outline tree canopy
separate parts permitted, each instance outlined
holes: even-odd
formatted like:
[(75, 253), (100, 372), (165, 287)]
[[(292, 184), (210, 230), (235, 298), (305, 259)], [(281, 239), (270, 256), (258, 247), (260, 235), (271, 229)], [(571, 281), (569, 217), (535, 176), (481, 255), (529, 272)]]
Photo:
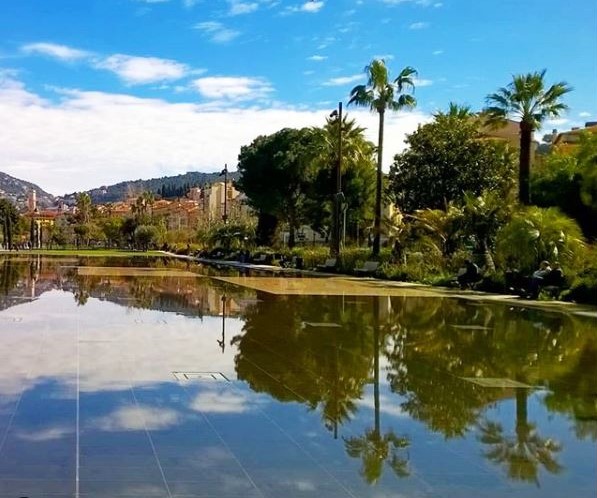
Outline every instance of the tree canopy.
[(476, 119), (454, 112), (441, 113), (436, 114), (433, 122), (421, 126), (407, 138), (408, 150), (396, 155), (390, 170), (390, 181), (389, 192), (399, 207), (407, 213), (419, 209), (445, 209), (448, 203), (461, 200), (465, 191), (477, 196), (484, 191), (498, 191), (504, 195), (508, 194), (512, 187), (514, 166), (512, 154), (504, 143), (482, 139)]

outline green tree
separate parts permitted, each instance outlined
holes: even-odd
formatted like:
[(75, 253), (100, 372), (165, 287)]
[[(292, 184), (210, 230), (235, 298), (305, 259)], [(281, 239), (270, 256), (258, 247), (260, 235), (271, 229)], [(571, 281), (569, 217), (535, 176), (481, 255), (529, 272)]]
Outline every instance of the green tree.
[(406, 138), (408, 147), (404, 152), (395, 156), (393, 164), (390, 169), (390, 185), (389, 190), (395, 201), (403, 211), (408, 213), (418, 209), (446, 209), (447, 204), (454, 201), (460, 203), (465, 191), (477, 196), (484, 191), (498, 191), (503, 198), (508, 196), (513, 184), (514, 168), (513, 156), (504, 143), (488, 140), (482, 140), (477, 119), (471, 117), (456, 107), (452, 107), (448, 113), (437, 113), (433, 121), (420, 127)]
[(317, 151), (317, 134), (311, 129), (306, 128), (300, 129), (285, 128), (271, 135), (257, 137), (250, 145), (241, 147), (238, 166), (240, 177), (236, 185), (239, 190), (247, 195), (249, 205), (258, 212), (257, 243), (271, 245), (278, 222), (287, 222), (290, 231), (289, 246), (293, 246), (295, 242), (295, 231), (305, 219), (305, 204), (310, 183), (313, 176), (313, 161)]
[[(342, 122), (342, 160), (341, 183), (344, 200), (344, 206), (347, 210), (347, 225), (355, 227), (364, 226), (367, 220), (372, 220), (375, 191), (375, 177), (374, 144), (367, 140), (364, 135), (365, 129), (357, 126), (355, 121), (344, 114)], [(335, 169), (330, 166), (337, 164), (339, 147), (339, 120), (328, 118), (323, 128), (313, 129), (318, 135), (317, 156), (315, 160), (316, 171), (314, 180), (311, 184), (306, 205), (307, 221), (313, 229), (323, 234), (330, 227), (333, 208), (330, 192), (335, 192)]]
[(75, 195), (76, 203), (76, 212), (75, 217), (77, 222), (83, 224), (90, 222), (92, 203), (91, 198), (87, 192), (80, 192)]
[(3, 244), (9, 248), (13, 246), (13, 237), (20, 220), (20, 216), (15, 206), (7, 199), (0, 199), (0, 223), (2, 227)]
[(136, 243), (142, 250), (146, 251), (154, 244), (157, 239), (157, 230), (155, 226), (151, 225), (140, 225), (136, 227), (134, 234), (134, 238)]
[(561, 150), (556, 146), (541, 162), (535, 170), (531, 182), (531, 190), (534, 204), (543, 207), (557, 207), (577, 221), (588, 238), (593, 238), (597, 236), (597, 225), (594, 221), (597, 213), (597, 133), (582, 132), (580, 136), (580, 142), (571, 150)]
[(358, 85), (352, 89), (348, 103), (369, 108), (373, 111), (378, 113), (379, 119), (377, 157), (376, 197), (375, 206), (374, 227), (373, 256), (379, 255), (380, 247), (382, 204), (382, 169), (383, 153), (384, 119), (386, 110), (397, 111), (406, 108), (412, 108), (417, 104), (413, 96), (402, 92), (408, 89), (414, 89), (414, 78), (417, 74), (415, 69), (411, 67), (405, 67), (392, 82), (389, 77), (388, 70), (383, 59), (374, 59), (365, 69), (368, 82), (364, 85)]
[(515, 263), (523, 273), (529, 273), (543, 260), (558, 261), (571, 270), (577, 268), (585, 252), (585, 245), (580, 228), (576, 222), (563, 214), (556, 208), (540, 208), (533, 206), (528, 206), (514, 213), (511, 220), (497, 232), (497, 255), (502, 263), (508, 262)]
[(513, 76), (513, 80), (505, 87), (500, 88), (497, 92), (487, 96), (487, 102), (488, 106), (485, 110), (489, 124), (499, 126), (507, 118), (512, 118), (519, 121), (520, 133), (519, 180), (519, 201), (524, 204), (530, 204), (530, 185), (531, 145), (533, 131), (538, 130), (546, 119), (560, 116), (568, 107), (561, 102), (562, 97), (573, 89), (564, 81), (554, 84), (546, 90), (544, 79), (546, 70)]

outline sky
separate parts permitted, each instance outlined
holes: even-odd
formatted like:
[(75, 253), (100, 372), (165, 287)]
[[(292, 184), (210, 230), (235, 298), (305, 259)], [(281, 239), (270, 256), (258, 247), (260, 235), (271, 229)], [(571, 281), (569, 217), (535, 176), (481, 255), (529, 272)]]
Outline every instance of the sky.
[(0, 0), (0, 171), (34, 183), (56, 196), (128, 180), (145, 179), (194, 171), (219, 172), (225, 163), (234, 171), (240, 149), (259, 135), (273, 133), (285, 127), (321, 126), (341, 101), (347, 114), (367, 130), (367, 136), (376, 143), (378, 118), (366, 109), (346, 106), (351, 88), (366, 81), (364, 67), (375, 58), (384, 58), (393, 76), (408, 65), (418, 70), (415, 93), (417, 108), (387, 115), (383, 167), (388, 170), (394, 155), (405, 148), (404, 137), (453, 101), (481, 111), (487, 95), (508, 84), (513, 75), (546, 69), (547, 84), (565, 81), (575, 89), (564, 98), (569, 110), (562, 118), (547, 122), (538, 135), (555, 128), (563, 131), (597, 119), (597, 2), (590, 0), (320, 0)]

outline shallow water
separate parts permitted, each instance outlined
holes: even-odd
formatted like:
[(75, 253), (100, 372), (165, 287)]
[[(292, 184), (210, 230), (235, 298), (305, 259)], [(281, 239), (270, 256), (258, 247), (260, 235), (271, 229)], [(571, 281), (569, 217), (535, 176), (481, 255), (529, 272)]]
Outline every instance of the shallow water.
[(508, 305), (435, 296), (423, 290), (386, 288), (357, 282), (265, 279), (217, 276), (193, 265), (162, 260), (152, 262), (153, 270), (128, 271), (120, 260), (9, 259), (0, 260), (0, 497), (374, 497), (594, 497), (597, 493), (597, 328), (594, 318)]

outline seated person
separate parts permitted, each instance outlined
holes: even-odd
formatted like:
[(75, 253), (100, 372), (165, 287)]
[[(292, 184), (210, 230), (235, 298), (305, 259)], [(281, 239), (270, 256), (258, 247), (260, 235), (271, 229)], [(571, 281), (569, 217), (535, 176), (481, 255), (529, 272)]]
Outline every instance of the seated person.
[(466, 288), (470, 284), (472, 284), (480, 280), (480, 271), (478, 266), (470, 260), (468, 258), (464, 263), (464, 267), (459, 274), (457, 278), (459, 284), (462, 289)]
[(552, 269), (546, 277), (545, 276), (541, 285), (546, 286), (552, 286), (561, 287), (565, 282), (564, 273), (562, 269), (560, 264), (555, 262)]
[(528, 297), (531, 299), (535, 299), (538, 297), (540, 288), (543, 285), (545, 285), (544, 280), (548, 277), (552, 270), (549, 261), (544, 260), (540, 264), (539, 268), (533, 273), (530, 280), (529, 291)]

